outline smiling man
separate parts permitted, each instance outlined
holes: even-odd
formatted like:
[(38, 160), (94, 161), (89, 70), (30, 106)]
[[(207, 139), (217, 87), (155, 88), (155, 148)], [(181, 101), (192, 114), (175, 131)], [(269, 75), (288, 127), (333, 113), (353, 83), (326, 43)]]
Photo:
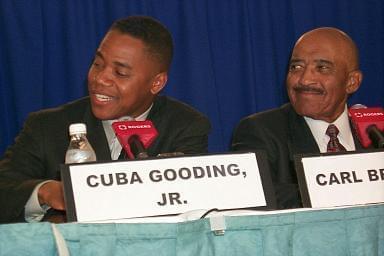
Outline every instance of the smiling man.
[(118, 158), (122, 148), (118, 142), (111, 126), (113, 121), (125, 119), (132, 120), (151, 120), (160, 134), (147, 150), (148, 155), (154, 157), (160, 154), (178, 152), (186, 154), (207, 152), (210, 123), (207, 117), (185, 104), (169, 97), (159, 95), (167, 81), (173, 53), (173, 45), (170, 33), (162, 24), (152, 18), (143, 16), (132, 16), (115, 22), (109, 30), (98, 48), (88, 74), (88, 86), (89, 96), (52, 109), (44, 110), (30, 114), (14, 145), (9, 147), (0, 163), (0, 222), (39, 221), (43, 218), (47, 208), (65, 211), (60, 174), (60, 164), (64, 163), (65, 152), (69, 143), (68, 127), (72, 123), (85, 123), (87, 127), (87, 136), (96, 153), (97, 160), (102, 161), (114, 160)]
[(266, 151), (279, 208), (293, 208), (302, 206), (298, 188), (293, 156), (300, 153), (306, 153), (335, 152), (347, 150), (351, 151), (362, 147), (352, 133), (347, 112), (347, 97), (358, 89), (362, 80), (362, 74), (359, 68), (357, 47), (350, 37), (343, 32), (335, 28), (324, 27), (309, 31), (299, 38), (294, 47), (289, 64), (289, 68), (286, 79), (287, 90), (290, 102), (279, 108), (251, 115), (241, 120), (234, 133), (232, 144), (232, 150), (262, 150)]

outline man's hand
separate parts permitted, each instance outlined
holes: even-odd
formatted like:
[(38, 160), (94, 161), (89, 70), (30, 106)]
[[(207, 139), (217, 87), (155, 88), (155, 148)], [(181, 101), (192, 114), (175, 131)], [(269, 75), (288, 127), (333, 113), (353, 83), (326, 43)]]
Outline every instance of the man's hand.
[(63, 187), (61, 182), (57, 181), (51, 181), (46, 183), (41, 186), (38, 192), (38, 197), (40, 205), (47, 205), (54, 209), (59, 210), (65, 210), (65, 206), (63, 194)]

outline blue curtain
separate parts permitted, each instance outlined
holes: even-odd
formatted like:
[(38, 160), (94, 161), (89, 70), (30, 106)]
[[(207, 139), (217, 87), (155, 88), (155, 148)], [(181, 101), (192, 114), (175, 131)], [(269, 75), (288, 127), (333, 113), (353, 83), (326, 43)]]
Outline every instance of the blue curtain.
[(188, 103), (209, 116), (213, 125), (209, 143), (209, 150), (214, 153), (228, 150), (233, 129), (239, 120), (246, 115), (281, 105), (287, 101), (284, 83), (287, 64), (292, 45), (303, 32), (319, 26), (333, 26), (344, 30), (354, 38), (360, 49), (361, 67), (364, 73), (364, 79), (360, 90), (350, 98), (350, 103), (360, 103), (370, 106), (381, 106), (384, 98), (384, 63), (384, 2), (380, 0), (239, 0), (36, 0), (0, 0), (0, 116), (2, 123), (0, 130), (0, 155), (11, 142), (19, 131), (28, 113), (43, 108), (52, 107), (86, 95), (86, 74), (96, 48), (104, 34), (115, 19), (135, 14), (151, 15), (164, 23), (172, 32), (175, 43), (175, 55), (165, 93)]

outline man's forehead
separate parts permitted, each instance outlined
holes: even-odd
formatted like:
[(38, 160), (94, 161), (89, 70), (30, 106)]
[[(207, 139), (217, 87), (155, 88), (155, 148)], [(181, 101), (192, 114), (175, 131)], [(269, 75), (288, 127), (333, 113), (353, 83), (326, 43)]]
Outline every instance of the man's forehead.
[(344, 55), (346, 52), (345, 45), (344, 45), (336, 40), (329, 40), (326, 38), (317, 40), (313, 40), (310, 37), (309, 40), (303, 40), (298, 42), (293, 49), (292, 53), (292, 57), (297, 58), (306, 58), (319, 59), (334, 60), (337, 56)]
[(345, 36), (341, 32), (333, 30), (321, 30), (319, 31), (311, 32), (302, 36), (296, 43), (293, 50), (293, 53), (298, 52), (304, 52), (302, 53), (308, 52), (308, 54), (318, 53), (342, 55), (347, 53), (352, 54), (351, 49), (351, 41)]
[(291, 60), (295, 60), (318, 61), (328, 61), (333, 62), (337, 56), (335, 56), (339, 53), (333, 49), (331, 49), (327, 47), (320, 46), (320, 47), (313, 46), (310, 46), (306, 47), (298, 47), (294, 49), (291, 56)]
[(305, 58), (293, 57), (290, 59), (290, 63), (313, 63), (318, 65), (320, 64), (325, 65), (334, 65), (334, 61), (329, 59), (321, 58), (309, 58), (311, 59)]

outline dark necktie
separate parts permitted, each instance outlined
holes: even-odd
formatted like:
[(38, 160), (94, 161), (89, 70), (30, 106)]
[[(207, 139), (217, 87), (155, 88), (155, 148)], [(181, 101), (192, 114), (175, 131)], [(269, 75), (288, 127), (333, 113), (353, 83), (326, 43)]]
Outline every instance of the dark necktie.
[(126, 153), (124, 149), (123, 147), (118, 158), (118, 160), (127, 159), (128, 158)]
[(326, 132), (326, 133), (330, 138), (330, 139), (327, 145), (327, 152), (337, 152), (346, 151), (345, 147), (340, 143), (337, 137), (337, 136), (339, 132), (338, 128), (333, 124), (330, 124), (327, 129)]

